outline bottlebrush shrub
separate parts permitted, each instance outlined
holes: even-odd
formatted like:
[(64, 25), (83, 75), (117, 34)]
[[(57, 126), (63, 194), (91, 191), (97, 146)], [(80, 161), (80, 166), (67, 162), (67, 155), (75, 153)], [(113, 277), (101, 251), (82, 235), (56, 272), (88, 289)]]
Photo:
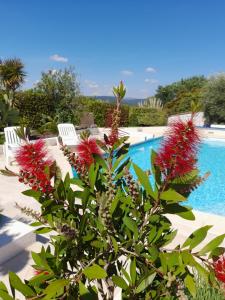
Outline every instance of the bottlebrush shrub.
[[(36, 199), (41, 205), (41, 215), (32, 226), (39, 226), (36, 232), (42, 234), (52, 232), (51, 241), (52, 247), (42, 248), (39, 253), (32, 252), (34, 263), (34, 269), (38, 272), (32, 278), (23, 282), (15, 273), (9, 273), (9, 280), (11, 287), (12, 297), (4, 284), (0, 282), (0, 299), (15, 299), (15, 290), (22, 293), (26, 299), (115, 299), (115, 288), (120, 287), (123, 299), (187, 299), (186, 294), (195, 295), (197, 282), (200, 278), (206, 285), (219, 286), (217, 280), (212, 259), (222, 254), (224, 250), (220, 245), (224, 238), (224, 233), (203, 246), (199, 245), (205, 238), (211, 226), (205, 226), (196, 230), (184, 242), (173, 248), (169, 245), (177, 235), (167, 215), (176, 215), (188, 220), (194, 220), (194, 215), (191, 208), (184, 204), (192, 189), (202, 182), (195, 164), (193, 170), (187, 169), (185, 174), (175, 173), (171, 176), (166, 176), (171, 171), (164, 169), (172, 166), (167, 164), (161, 164), (161, 157), (166, 145), (164, 143), (158, 155), (155, 151), (151, 151), (151, 161), (150, 172), (143, 170), (131, 161), (127, 154), (129, 146), (126, 142), (127, 138), (123, 137), (118, 139), (113, 146), (106, 146), (106, 143), (99, 143), (103, 148), (105, 155), (93, 154), (94, 160), (91, 165), (85, 165), (86, 171), (78, 173), (79, 178), (70, 178), (68, 173), (64, 179), (59, 178), (56, 166), (55, 173), (51, 170), (53, 188), (50, 194), (39, 190), (28, 190), (23, 193)], [(68, 149), (63, 149), (72, 164), (80, 164), (79, 160), (74, 153), (70, 153)], [(177, 131), (173, 127), (171, 135), (178, 134), (177, 139), (179, 141), (186, 131)], [(187, 131), (192, 128), (192, 123), (182, 123)], [(198, 139), (193, 137), (193, 150), (197, 147)], [(132, 176), (130, 171), (132, 165), (138, 180)], [(175, 157), (179, 157), (180, 148), (176, 147)], [(189, 151), (182, 151), (183, 156), (188, 155)], [(217, 271), (221, 269), (218, 264)], [(197, 155), (195, 150), (192, 154)]]

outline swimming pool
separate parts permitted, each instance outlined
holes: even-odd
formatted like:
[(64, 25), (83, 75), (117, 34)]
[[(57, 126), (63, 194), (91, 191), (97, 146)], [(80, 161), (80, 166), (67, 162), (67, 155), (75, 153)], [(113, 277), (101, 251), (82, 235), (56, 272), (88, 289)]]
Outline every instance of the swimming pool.
[[(188, 199), (187, 204), (191, 206), (195, 209), (201, 211), (225, 216), (225, 141), (216, 139), (206, 139), (202, 142), (198, 156), (198, 166), (200, 170), (202, 175), (209, 170), (211, 173), (207, 180), (201, 185), (192, 193)], [(146, 170), (150, 168), (150, 155), (151, 149), (157, 150), (159, 147), (162, 139), (154, 139), (143, 143), (131, 146), (129, 151), (129, 155), (134, 163), (138, 164), (142, 169)]]

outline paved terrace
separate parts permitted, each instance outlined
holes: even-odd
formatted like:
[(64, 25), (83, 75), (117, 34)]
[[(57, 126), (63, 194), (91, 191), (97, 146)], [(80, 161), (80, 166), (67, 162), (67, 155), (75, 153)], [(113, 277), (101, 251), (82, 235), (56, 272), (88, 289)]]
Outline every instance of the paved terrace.
[[(36, 201), (29, 197), (24, 196), (21, 192), (27, 188), (24, 185), (18, 182), (17, 178), (13, 177), (8, 177), (0, 175), (0, 206), (3, 210), (3, 214), (15, 220), (21, 221), (28, 224), (31, 220), (20, 212), (15, 206), (15, 202), (22, 206), (28, 206), (35, 210), (39, 210), (39, 205)], [(179, 234), (173, 244), (183, 241), (193, 230), (206, 224), (215, 225), (210, 231), (209, 237), (211, 238), (217, 235), (225, 232), (225, 217), (199, 212), (196, 211), (196, 219), (194, 222), (184, 220), (175, 216), (170, 217), (174, 227), (179, 228)], [(33, 275), (32, 262), (30, 255), (30, 251), (38, 251), (43, 244), (48, 242), (42, 237), (38, 237), (37, 241), (24, 249), (19, 255), (0, 265), (0, 279), (6, 281), (8, 271), (14, 271), (22, 277), (28, 279)], [(140, 132), (140, 128), (123, 128), (124, 131), (131, 134), (130, 140), (131, 144), (137, 143), (143, 141), (143, 135), (154, 135), (155, 138), (163, 135), (167, 127), (143, 127)], [(57, 162), (61, 169), (64, 177), (64, 175), (69, 171), (71, 175), (71, 168), (59, 148), (51, 140), (51, 145), (48, 145), (49, 153)], [(220, 130), (200, 129), (202, 137), (225, 138), (225, 131)], [(0, 153), (0, 169), (4, 169), (4, 158), (2, 153)], [(18, 171), (18, 166), (14, 165), (10, 168), (14, 171)], [(103, 131), (105, 129), (99, 129)]]

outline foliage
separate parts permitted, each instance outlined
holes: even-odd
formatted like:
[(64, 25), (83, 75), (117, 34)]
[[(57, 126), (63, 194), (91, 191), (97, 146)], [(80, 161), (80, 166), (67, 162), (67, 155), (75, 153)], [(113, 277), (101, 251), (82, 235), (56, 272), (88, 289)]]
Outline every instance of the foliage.
[(51, 99), (41, 92), (39, 92), (33, 89), (29, 89), (31, 90), (21, 91), (16, 93), (15, 98), (15, 105), (16, 107), (19, 111), (22, 125), (29, 127), (33, 129), (36, 129), (42, 126), (43, 115), (47, 115), (51, 117), (53, 117), (53, 115), (52, 111), (54, 111), (54, 104)]
[(42, 117), (41, 121), (42, 125), (39, 129), (39, 132), (44, 133), (46, 132), (57, 133), (58, 131), (57, 125), (60, 123), (59, 115), (57, 114), (53, 117), (46, 115), (42, 115)]
[(3, 134), (0, 134), (0, 145), (3, 144), (4, 144), (5, 140), (5, 138)]
[(210, 124), (212, 123), (225, 124), (225, 76), (224, 74), (220, 74), (216, 76), (213, 76), (209, 79), (205, 89), (203, 100), (204, 110), (205, 116), (207, 120)]
[(161, 100), (160, 100), (155, 97), (150, 97), (148, 98), (144, 101), (139, 102), (138, 105), (140, 107), (152, 108), (156, 109), (161, 110), (163, 109), (163, 105)]
[(94, 116), (94, 120), (96, 125), (100, 127), (104, 127), (105, 125), (105, 118), (107, 114), (108, 110), (113, 108), (113, 105), (104, 101), (86, 97), (81, 97), (80, 100), (81, 106), (82, 104), (81, 111), (83, 111), (92, 112)]
[(207, 82), (206, 78), (203, 76), (194, 76), (187, 79), (182, 79), (182, 80), (163, 87), (164, 86), (159, 86), (157, 90), (155, 95), (156, 99), (161, 100), (164, 105), (164, 111), (169, 115), (183, 113), (192, 111), (192, 102), (199, 103), (199, 107), (202, 100), (203, 96), (204, 87)]
[(24, 65), (20, 59), (16, 58), (12, 59), (5, 59), (4, 61), (0, 61), (0, 82), (4, 89), (6, 93), (9, 100), (11, 106), (15, 105), (14, 104), (14, 93), (24, 82), (26, 74), (24, 70)]
[(150, 108), (134, 107), (130, 107), (129, 110), (129, 126), (162, 126), (166, 124), (166, 113), (163, 111), (159, 111), (158, 109)]
[(0, 99), (0, 130), (3, 130), (4, 127), (17, 125), (19, 121), (19, 114), (17, 110), (11, 107), (9, 103), (6, 103), (4, 99)]
[(77, 76), (72, 67), (70, 67), (63, 70), (51, 70), (47, 72), (43, 72), (40, 80), (36, 86), (36, 90), (44, 94), (49, 99), (51, 99), (54, 104), (54, 112), (58, 109), (65, 109), (70, 110), (70, 105), (73, 99), (80, 95), (80, 90), (79, 83), (77, 79)]
[(204, 283), (200, 282), (199, 283), (197, 286), (196, 292), (196, 296), (194, 297), (189, 296), (190, 300), (224, 300), (224, 298), (223, 291), (216, 289), (210, 286), (206, 286)]
[(169, 115), (182, 113), (186, 112), (190, 112), (192, 108), (192, 102), (199, 103), (199, 106), (202, 101), (203, 93), (203, 88), (201, 89), (198, 88), (194, 89), (190, 90), (192, 91), (179, 92), (174, 99), (170, 101), (165, 104), (164, 108)]
[[(111, 123), (111, 118), (108, 120), (111, 115), (112, 117), (112, 113), (115, 107), (114, 104), (97, 99), (93, 98), (87, 97), (82, 96), (77, 99), (76, 104), (76, 112), (80, 115), (84, 112), (92, 112), (94, 116), (94, 120), (95, 124), (99, 127), (109, 127)], [(122, 116), (120, 122), (120, 126), (128, 126), (129, 112), (130, 107), (127, 105), (122, 105), (121, 108), (121, 114)], [(79, 117), (76, 118), (79, 120)]]
[(82, 114), (82, 106), (80, 102), (79, 103), (80, 96), (76, 96), (75, 98), (70, 98), (72, 99), (66, 98), (68, 99), (63, 99), (60, 104), (56, 109), (56, 114), (60, 123), (64, 123), (68, 122), (77, 125), (79, 124), (80, 118)]
[(185, 79), (181, 79), (181, 80), (165, 86), (159, 86), (156, 92), (155, 97), (160, 100), (162, 101), (163, 105), (164, 105), (169, 102), (178, 98), (179, 94), (190, 92), (203, 88), (204, 86), (207, 81), (205, 77), (203, 76), (195, 76)]
[[(129, 148), (126, 137), (115, 140), (113, 145), (106, 135), (104, 141), (96, 141), (106, 155), (92, 153), (93, 163), (83, 163), (80, 159), (79, 154), (73, 153), (65, 146), (63, 150), (70, 163), (77, 170), (78, 178), (70, 178), (68, 173), (63, 180), (55, 163), (50, 166), (40, 144), (31, 146), (26, 143), (23, 147), (22, 154), (18, 158), (22, 168), (20, 178), (27, 180), (32, 189), (27, 190), (23, 193), (37, 200), (41, 205), (41, 212), (33, 226), (38, 226), (37, 233), (55, 233), (51, 238), (52, 247), (42, 248), (39, 253), (32, 253), (36, 274), (29, 280), (22, 282), (18, 276), (10, 271), (9, 275), (12, 297), (4, 284), (0, 282), (0, 296), (4, 299), (15, 299), (15, 290), (19, 291), (28, 299), (98, 299), (98, 293), (104, 299), (114, 299), (114, 292), (116, 287), (120, 287), (122, 291), (122, 299), (153, 299), (170, 300), (179, 298), (184, 300), (186, 290), (195, 298), (198, 281), (194, 274), (203, 281), (204, 285), (218, 286), (210, 258), (220, 255), (225, 250), (220, 247), (225, 235), (217, 237), (202, 247), (201, 243), (205, 238), (211, 226), (203, 226), (191, 234), (185, 241), (174, 248), (168, 245), (173, 241), (177, 233), (173, 228), (168, 216), (173, 214), (189, 220), (194, 220), (192, 209), (184, 204), (192, 190), (200, 184), (202, 179), (199, 175), (198, 170), (194, 169), (176, 178), (165, 175), (175, 168), (179, 157), (179, 146), (176, 147), (175, 159), (171, 163), (169, 167), (165, 166), (166, 170), (158, 167), (157, 160), (158, 154), (152, 150), (151, 157), (151, 172), (141, 169), (131, 161), (127, 155)], [(182, 146), (185, 145), (187, 134), (192, 129), (189, 138), (197, 133), (192, 123), (183, 123), (186, 130), (180, 130), (176, 139), (177, 146), (183, 138)], [(41, 177), (44, 170), (47, 190), (41, 185), (33, 185), (27, 172), (39, 174), (39, 161)], [(132, 166), (138, 180), (134, 179), (130, 170)], [(193, 143), (198, 147), (198, 140), (193, 138)], [(183, 155), (188, 155), (189, 151), (182, 151)], [(123, 93), (118, 93), (117, 101)], [(171, 135), (178, 133), (172, 130)], [(88, 144), (89, 150), (94, 149)], [(35, 146), (35, 151), (29, 151)]]

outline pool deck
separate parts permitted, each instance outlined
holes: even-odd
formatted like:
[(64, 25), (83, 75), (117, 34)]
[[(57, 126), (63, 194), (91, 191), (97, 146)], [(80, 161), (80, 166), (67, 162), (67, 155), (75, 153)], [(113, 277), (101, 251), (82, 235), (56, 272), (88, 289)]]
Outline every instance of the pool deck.
[[(23, 184), (19, 183), (16, 177), (7, 177), (0, 174), (0, 209), (3, 209), (3, 214), (15, 220), (21, 221), (24, 223), (30, 223), (31, 221), (28, 217), (22, 214), (15, 206), (15, 202), (22, 206), (30, 207), (35, 210), (39, 210), (40, 208), (38, 203), (34, 200), (21, 194), (26, 188)], [(209, 233), (208, 237), (212, 238), (217, 235), (225, 233), (225, 217), (201, 212), (195, 210), (196, 220), (194, 221), (187, 221), (171, 214), (169, 217), (174, 227), (179, 229), (179, 233), (173, 244), (181, 243), (190, 233), (198, 228), (207, 224), (213, 226)], [(6, 281), (8, 271), (14, 271), (22, 277), (28, 279), (33, 275), (32, 262), (30, 251), (39, 251), (42, 245), (47, 242), (40, 236), (37, 241), (24, 249), (20, 254), (1, 265), (0, 266), (0, 280)], [(130, 134), (130, 143), (133, 144), (142, 142), (145, 135), (150, 136), (159, 137), (163, 135), (167, 127), (145, 127), (141, 128), (122, 128), (122, 130)], [(63, 176), (69, 171), (72, 176), (70, 166), (60, 150), (56, 145), (48, 145), (50, 156), (56, 160), (62, 171)], [(200, 129), (201, 134), (203, 138), (214, 138), (225, 139), (225, 131), (220, 130)], [(4, 157), (0, 152), (0, 169), (4, 169)], [(18, 171), (18, 166), (14, 165), (10, 168), (14, 171)]]

